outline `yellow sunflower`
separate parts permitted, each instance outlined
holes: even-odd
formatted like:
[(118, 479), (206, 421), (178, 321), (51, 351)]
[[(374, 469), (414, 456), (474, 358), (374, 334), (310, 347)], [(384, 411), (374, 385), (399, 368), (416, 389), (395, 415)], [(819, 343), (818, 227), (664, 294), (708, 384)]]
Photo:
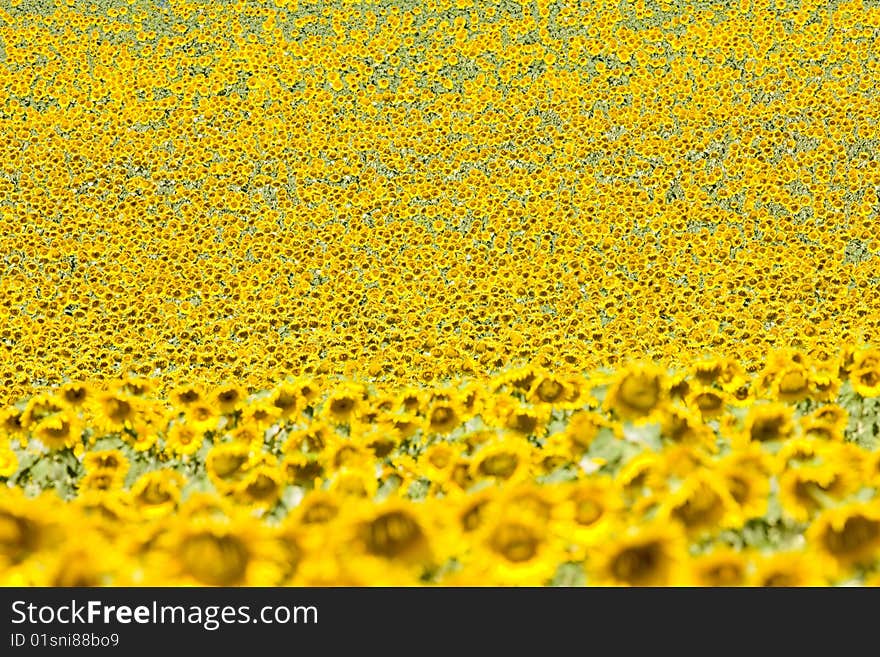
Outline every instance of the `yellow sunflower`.
[(665, 405), (668, 394), (665, 373), (661, 369), (649, 364), (636, 364), (629, 367), (622, 369), (607, 391), (604, 403), (604, 408), (623, 420), (637, 420), (649, 417)]
[(678, 523), (652, 521), (620, 527), (590, 551), (587, 561), (588, 583), (595, 585), (638, 586), (671, 586), (684, 584), (688, 559), (686, 538)]

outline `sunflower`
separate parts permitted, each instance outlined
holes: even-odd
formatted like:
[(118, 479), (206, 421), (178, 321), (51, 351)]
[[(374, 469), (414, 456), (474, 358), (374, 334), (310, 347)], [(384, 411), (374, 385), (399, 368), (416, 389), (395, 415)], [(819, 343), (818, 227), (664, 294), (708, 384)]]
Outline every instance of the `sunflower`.
[(301, 583), (297, 577), (299, 573), (301, 564), (315, 558), (308, 548), (308, 544), (305, 535), (305, 528), (288, 517), (278, 528), (275, 534), (275, 539), (278, 543), (279, 548), (278, 553), (281, 558), (280, 562), (281, 580), (278, 585), (285, 586), (295, 586)]
[(444, 500), (438, 511), (443, 517), (440, 524), (447, 529), (442, 535), (444, 540), (444, 544), (449, 546), (448, 551), (453, 554), (466, 559), (466, 553), (480, 531), (486, 527), (490, 517), (497, 513), (498, 501), (498, 490), (492, 486), (471, 493), (467, 493), (454, 489)]
[(0, 431), (8, 436), (18, 438), (21, 444), (25, 446), (27, 433), (25, 428), (22, 423), (23, 411), (13, 406), (9, 406), (0, 410)]
[(144, 406), (144, 402), (139, 398), (120, 392), (105, 392), (97, 395), (93, 405), (93, 411), (95, 415), (97, 425), (104, 431), (108, 433), (120, 433), (128, 429), (132, 431)]
[(145, 517), (151, 518), (169, 515), (175, 509), (181, 498), (181, 491), (185, 483), (185, 477), (175, 470), (159, 470), (145, 473), (138, 478), (131, 487), (131, 498), (133, 506)]
[(684, 400), (689, 407), (696, 409), (704, 420), (718, 417), (724, 413), (727, 402), (727, 395), (723, 390), (707, 387), (693, 387)]
[(252, 449), (257, 451), (262, 449), (265, 441), (265, 432), (261, 430), (249, 423), (241, 422), (231, 430), (226, 433), (225, 437), (235, 443), (248, 446)]
[(372, 463), (338, 467), (327, 474), (327, 491), (342, 497), (353, 497), (367, 499), (373, 499), (378, 491), (378, 479)]
[(222, 386), (213, 390), (209, 397), (208, 403), (222, 415), (230, 415), (240, 407), (244, 402), (247, 395), (246, 391), (242, 386), (233, 383)]
[(615, 475), (615, 483), (626, 497), (631, 500), (664, 489), (666, 485), (666, 472), (668, 464), (662, 454), (650, 451), (644, 451), (634, 456), (621, 466)]
[(822, 561), (810, 552), (796, 551), (778, 552), (761, 556), (755, 560), (754, 572), (750, 579), (749, 585), (760, 587), (810, 587), (827, 585), (826, 569)]
[(880, 560), (880, 504), (875, 500), (865, 503), (856, 503), (829, 509), (819, 514), (811, 524), (806, 533), (806, 537), (818, 554), (825, 556), (834, 561), (841, 575), (855, 566), (872, 567)]
[(41, 582), (40, 586), (63, 587), (93, 587), (118, 585), (124, 583), (127, 563), (123, 555), (119, 553), (105, 535), (95, 531), (78, 531), (76, 541), (68, 541), (59, 546), (41, 569), (45, 574), (45, 581)]
[(86, 473), (80, 481), (78, 487), (79, 492), (99, 491), (103, 492), (121, 489), (123, 486), (125, 478), (124, 474), (110, 470), (95, 469)]
[(414, 414), (403, 412), (405, 413), (391, 413), (383, 414), (379, 419), (379, 426), (384, 429), (393, 434), (395, 440), (403, 441), (417, 433), (423, 424), (422, 418)]
[(323, 526), (333, 523), (343, 516), (343, 505), (342, 500), (339, 496), (326, 491), (316, 489), (307, 493), (297, 507), (292, 511), (291, 516), (296, 522), (310, 529), (309, 535), (316, 537), (321, 536)]
[(268, 528), (245, 514), (236, 514), (231, 518), (188, 518), (175, 521), (170, 530), (161, 536), (155, 549), (163, 558), (156, 578), (172, 585), (227, 586), (274, 586), (282, 577), (281, 563), (284, 556), (278, 543)]
[(742, 459), (735, 455), (731, 455), (718, 462), (714, 471), (717, 476), (739, 509), (739, 516), (744, 520), (763, 517), (767, 511), (771, 488), (771, 482), (767, 472), (757, 468), (743, 467)]
[(328, 468), (333, 469), (344, 467), (352, 467), (365, 468), (373, 466), (374, 460), (372, 452), (362, 441), (359, 437), (352, 439), (347, 439), (334, 433), (330, 435), (325, 451)]
[(565, 494), (563, 486), (558, 484), (542, 484), (532, 481), (525, 481), (517, 483), (504, 485), (498, 493), (498, 508), (504, 513), (515, 512), (519, 518), (531, 518), (536, 524), (547, 525), (557, 518)]
[(473, 457), (471, 464), (471, 477), (475, 480), (486, 478), (492, 478), (498, 481), (516, 481), (529, 475), (531, 460), (531, 447), (529, 443), (521, 439), (496, 440), (481, 447)]
[(148, 397), (152, 395), (156, 392), (157, 384), (154, 380), (142, 377), (129, 377), (119, 381), (115, 388), (124, 394), (136, 397)]
[(732, 406), (743, 408), (747, 408), (753, 405), (756, 399), (756, 392), (755, 387), (752, 381), (745, 377), (738, 377), (722, 387), (728, 394), (728, 403)]
[(671, 405), (663, 415), (661, 426), (661, 437), (675, 444), (696, 447), (703, 447), (710, 451), (716, 451), (714, 431), (703, 421), (703, 416), (689, 408), (682, 407), (677, 405)]
[(93, 471), (100, 470), (121, 473), (123, 479), (127, 473), (129, 468), (129, 461), (122, 451), (115, 449), (92, 451), (86, 453), (83, 457), (83, 466), (88, 471)]
[[(28, 429), (32, 431), (43, 420), (66, 411), (66, 416), (72, 418), (76, 415), (71, 412), (61, 399), (53, 393), (40, 393), (31, 397), (15, 423), (19, 424), (22, 429)], [(11, 417), (7, 414), (7, 418)]]
[(63, 543), (64, 537), (64, 529), (62, 525), (62, 507), (59, 500), (54, 494), (44, 493), (34, 498), (27, 497), (20, 488), (7, 488), (0, 500), (0, 577), (4, 569), (21, 563), (35, 555)]
[(786, 514), (797, 522), (808, 522), (823, 509), (832, 507), (849, 495), (855, 492), (859, 485), (858, 479), (840, 464), (829, 463), (821, 465), (806, 465), (786, 470), (779, 478), (779, 499)]
[(282, 383), (275, 387), (268, 399), (268, 403), (272, 405), (277, 411), (278, 417), (285, 420), (289, 420), (295, 418), (305, 406), (306, 400), (300, 394), (299, 388), (292, 383)]
[(564, 558), (564, 547), (561, 541), (547, 532), (545, 524), (538, 521), (532, 513), (516, 509), (505, 509), (505, 511), (492, 518), (480, 532), (473, 546), (473, 567), (484, 573), (485, 582), (500, 586), (537, 586), (546, 584)]
[(283, 481), (282, 473), (279, 468), (268, 465), (261, 465), (248, 469), (245, 473), (242, 480), (234, 485), (234, 495), (241, 503), (257, 509), (268, 509), (274, 506), (281, 496)]
[(720, 547), (690, 560), (688, 567), (689, 573), (688, 578), (690, 585), (701, 587), (730, 587), (747, 585), (749, 573), (749, 563), (747, 558), (741, 551), (726, 547)]
[(111, 539), (120, 539), (130, 527), (130, 523), (138, 521), (132, 510), (127, 492), (118, 488), (107, 490), (87, 490), (80, 488), (74, 501), (79, 517), (78, 523), (94, 525), (95, 530), (101, 532)]
[(793, 420), (793, 408), (780, 403), (767, 403), (765, 404), (757, 404), (751, 407), (746, 418), (744, 436), (744, 440), (760, 443), (783, 441), (791, 437), (796, 429)]
[(81, 422), (77, 416), (70, 411), (65, 410), (43, 418), (31, 427), (31, 434), (50, 450), (57, 450), (74, 447), (79, 444), (82, 433)]
[(609, 476), (598, 475), (570, 484), (564, 488), (564, 497), (559, 506), (558, 519), (556, 523), (556, 533), (566, 538), (574, 550), (576, 558), (586, 556), (589, 547), (605, 539), (625, 507), (619, 491)]
[(305, 400), (306, 404), (311, 405), (317, 400), (321, 393), (321, 385), (316, 381), (308, 377), (300, 377), (291, 382), (291, 386), (301, 398)]
[(445, 483), (449, 479), (453, 466), (464, 450), (464, 445), (458, 442), (438, 441), (428, 446), (419, 456), (417, 461), (419, 473), (429, 480), (440, 483)]
[(83, 408), (90, 404), (94, 391), (92, 386), (86, 382), (70, 382), (61, 386), (56, 394), (59, 400), (70, 408), (75, 409)]
[(593, 547), (588, 556), (587, 569), (590, 584), (598, 585), (637, 586), (665, 586), (676, 585), (682, 582), (682, 575), (687, 564), (687, 545), (685, 536), (677, 523), (650, 521), (646, 523), (624, 526), (611, 533), (607, 539)]
[(581, 453), (589, 448), (592, 442), (598, 434), (600, 429), (611, 426), (609, 421), (599, 414), (591, 411), (583, 410), (573, 412), (569, 418), (564, 430), (564, 434), (568, 439), (574, 448), (573, 453)]
[(444, 435), (449, 433), (459, 425), (459, 411), (456, 404), (450, 401), (438, 401), (431, 405), (426, 414), (424, 426), (425, 433), (430, 434), (439, 434)]
[(702, 386), (710, 386), (719, 380), (725, 367), (725, 360), (719, 356), (715, 356), (696, 361), (690, 366), (690, 373)]
[(673, 445), (668, 447), (659, 454), (660, 470), (661, 476), (665, 481), (678, 480), (686, 478), (696, 471), (701, 470), (708, 471), (712, 469), (713, 464), (703, 450), (685, 445)]
[(251, 459), (251, 447), (243, 443), (224, 443), (211, 448), (205, 458), (205, 470), (209, 478), (217, 490), (222, 493), (231, 492), (243, 478)]
[(573, 464), (577, 460), (571, 453), (570, 447), (564, 437), (563, 433), (557, 433), (547, 439), (540, 449), (534, 450), (532, 454), (532, 470), (538, 474), (545, 475), (549, 475), (562, 468)]
[(863, 365), (856, 369), (850, 373), (850, 380), (856, 393), (863, 397), (868, 398), (880, 396), (880, 363), (873, 363), (870, 365)]
[(373, 585), (402, 585), (418, 583), (420, 576), (437, 564), (434, 542), (434, 527), (421, 505), (403, 500), (391, 498), (379, 504), (367, 502), (353, 506), (351, 515), (346, 520), (345, 538), (338, 544), (344, 547), (342, 558), (347, 570), (358, 575)]
[(359, 410), (365, 398), (365, 391), (360, 385), (350, 384), (337, 388), (325, 399), (321, 413), (321, 419), (331, 424), (342, 425), (350, 423)]
[(795, 437), (786, 442), (773, 457), (773, 468), (775, 473), (780, 474), (788, 469), (815, 462), (820, 459), (822, 451), (822, 442), (818, 439), (810, 437)]
[(123, 437), (132, 447), (135, 451), (142, 452), (151, 449), (158, 440), (160, 432), (165, 432), (169, 422), (170, 414), (160, 407), (151, 405), (143, 409), (136, 420), (132, 429), (124, 433)]
[(810, 385), (810, 372), (804, 365), (797, 363), (791, 363), (785, 367), (775, 372), (770, 387), (770, 393), (771, 399), (787, 403), (796, 403), (808, 398), (811, 394)]
[(650, 416), (664, 406), (667, 395), (665, 373), (654, 365), (644, 364), (636, 364), (621, 371), (607, 391), (604, 403), (605, 409), (614, 412), (619, 418), (626, 420), (643, 419)]
[(290, 484), (310, 489), (315, 487), (319, 481), (325, 477), (325, 466), (323, 460), (314, 455), (297, 452), (291, 452), (285, 456), (281, 465), (282, 471)]
[(522, 394), (527, 394), (531, 389), (533, 385), (542, 373), (541, 368), (529, 365), (521, 367), (509, 369), (494, 377), (489, 384), (489, 389), (493, 392), (507, 391)]
[(175, 407), (186, 409), (188, 407), (196, 403), (205, 401), (205, 390), (199, 384), (184, 384), (178, 386), (171, 391), (168, 398)]
[(261, 400), (248, 403), (242, 407), (242, 411), (241, 422), (254, 426), (256, 430), (262, 434), (280, 418), (281, 414), (280, 410), (268, 400)]
[(742, 519), (737, 505), (725, 484), (715, 473), (705, 470), (696, 470), (689, 475), (677, 489), (671, 491), (665, 496), (658, 509), (658, 518), (680, 523), (689, 536), (698, 537), (721, 528), (729, 528), (741, 525)]
[(186, 407), (185, 416), (184, 414), (186, 424), (195, 432), (201, 434), (216, 429), (221, 416), (218, 414), (217, 409), (207, 402), (195, 402)]
[(195, 427), (188, 424), (176, 422), (170, 428), (167, 433), (164, 446), (164, 450), (172, 456), (187, 457), (192, 455), (199, 451), (204, 441), (204, 433), (200, 431)]
[(426, 410), (427, 400), (427, 396), (424, 390), (416, 388), (408, 387), (400, 391), (396, 399), (396, 408), (401, 409), (406, 413), (414, 415), (421, 415)]
[(553, 405), (568, 402), (573, 392), (576, 396), (578, 391), (573, 391), (569, 386), (568, 382), (561, 378), (550, 374), (542, 373), (533, 383), (528, 393), (527, 398), (534, 403), (543, 403)]
[(542, 408), (538, 407), (526, 408), (528, 407), (520, 407), (511, 409), (506, 418), (505, 427), (514, 433), (525, 438), (532, 436), (542, 437), (546, 434), (549, 417), (549, 407)]
[(841, 385), (841, 381), (836, 372), (821, 370), (817, 370), (810, 373), (809, 380), (810, 397), (815, 400), (821, 402), (830, 402), (837, 398)]

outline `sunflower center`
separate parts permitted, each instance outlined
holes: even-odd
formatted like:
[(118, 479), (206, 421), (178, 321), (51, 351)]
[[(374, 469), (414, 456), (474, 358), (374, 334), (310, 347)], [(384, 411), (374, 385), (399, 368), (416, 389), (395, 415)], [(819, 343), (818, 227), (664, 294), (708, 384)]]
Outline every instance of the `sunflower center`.
[(67, 437), (70, 432), (70, 424), (66, 420), (62, 420), (56, 424), (58, 425), (52, 425), (48, 426), (43, 429), (45, 435), (52, 439), (61, 439)]
[(823, 538), (828, 551), (837, 556), (844, 556), (850, 553), (857, 552), (880, 538), (880, 521), (870, 519), (863, 516), (855, 516), (847, 519), (840, 531), (830, 527)]
[(180, 401), (184, 404), (191, 404), (199, 399), (199, 395), (197, 391), (192, 390), (188, 390), (181, 393), (178, 397)]
[(108, 403), (108, 417), (116, 422), (120, 422), (129, 418), (132, 412), (132, 406), (127, 400), (111, 399)]
[(743, 570), (741, 566), (733, 563), (726, 563), (713, 566), (705, 572), (705, 579), (714, 586), (731, 586), (741, 583), (743, 579)]
[(717, 494), (713, 491), (703, 488), (679, 505), (673, 511), (673, 515), (678, 519), (686, 526), (690, 528), (699, 526), (711, 521), (720, 509), (720, 499)]
[(454, 417), (454, 411), (448, 407), (442, 406), (434, 409), (431, 415), (430, 422), (431, 427), (436, 428), (445, 426), (453, 421)]
[(792, 394), (801, 392), (805, 390), (807, 386), (807, 381), (803, 374), (799, 370), (786, 373), (780, 380), (779, 387), (780, 392), (787, 394)]
[(211, 459), (212, 468), (215, 474), (221, 478), (226, 478), (237, 472), (240, 468), (247, 460), (247, 456), (240, 454), (221, 454)]
[(342, 415), (349, 412), (353, 408), (354, 404), (353, 400), (348, 398), (342, 398), (340, 399), (336, 399), (331, 402), (330, 407), (331, 412), (336, 415)]
[(586, 526), (594, 524), (603, 515), (604, 511), (603, 506), (593, 499), (584, 499), (577, 502), (575, 518), (579, 524)]
[(218, 536), (208, 531), (189, 538), (181, 546), (180, 557), (187, 571), (198, 580), (208, 585), (221, 586), (230, 586), (239, 584), (244, 580), (249, 559), (249, 553), (242, 541), (236, 537), (227, 535)]
[(139, 500), (143, 503), (149, 505), (158, 505), (166, 503), (172, 499), (171, 493), (158, 482), (150, 482), (143, 490), (139, 496)]
[(544, 379), (539, 385), (537, 389), (537, 395), (544, 403), (551, 403), (560, 398), (563, 392), (563, 386), (558, 382), (551, 379)]
[(269, 500), (276, 496), (278, 492), (278, 486), (275, 480), (264, 474), (258, 474), (253, 481), (248, 484), (245, 491), (248, 497), (254, 500)]
[(695, 402), (701, 412), (716, 412), (722, 408), (723, 404), (723, 399), (718, 394), (711, 392), (704, 392), (696, 397)]
[(535, 417), (527, 413), (516, 413), (513, 417), (510, 425), (512, 429), (525, 434), (532, 434), (537, 426), (538, 419)]
[(761, 442), (776, 440), (781, 439), (783, 428), (785, 424), (785, 418), (776, 416), (767, 418), (760, 418), (756, 420), (751, 429), (750, 435), (753, 440)]
[(791, 587), (796, 586), (801, 582), (795, 574), (781, 571), (768, 574), (764, 579), (763, 577), (762, 586), (767, 587)]
[(4, 511), (0, 511), (0, 554), (4, 555), (14, 561), (24, 557), (36, 547), (38, 535), (37, 526), (27, 519)]
[(316, 502), (309, 507), (304, 513), (302, 517), (302, 521), (307, 524), (320, 524), (328, 522), (338, 515), (339, 509), (334, 505), (322, 502)]
[(611, 564), (611, 571), (615, 578), (621, 581), (633, 584), (649, 581), (651, 577), (662, 564), (661, 545), (655, 542), (644, 544), (627, 548), (616, 555)]
[(480, 464), (479, 469), (481, 473), (485, 475), (506, 478), (511, 476), (519, 463), (519, 459), (517, 455), (512, 453), (505, 452), (486, 457)]
[(747, 500), (750, 489), (750, 486), (746, 480), (736, 475), (728, 476), (728, 490), (735, 501), (739, 504), (741, 504)]
[(84, 388), (72, 388), (64, 391), (64, 397), (67, 402), (72, 403), (76, 403), (81, 401), (86, 397), (86, 392)]
[(461, 517), (461, 523), (464, 530), (469, 532), (474, 530), (482, 524), (485, 514), (485, 510), (488, 502), (484, 500), (477, 503), (470, 507)]
[(654, 377), (633, 374), (626, 377), (623, 381), (620, 387), (620, 398), (627, 406), (642, 412), (648, 412), (656, 405), (659, 399), (660, 391), (659, 381)]
[(390, 511), (379, 516), (367, 524), (367, 548), (369, 552), (375, 555), (387, 558), (393, 558), (398, 557), (418, 545), (424, 538), (422, 531), (415, 519), (403, 511)]
[(509, 561), (516, 563), (526, 562), (534, 558), (538, 551), (539, 539), (527, 526), (516, 523), (505, 523), (496, 529), (492, 536), (491, 542), (494, 550), (505, 557)]

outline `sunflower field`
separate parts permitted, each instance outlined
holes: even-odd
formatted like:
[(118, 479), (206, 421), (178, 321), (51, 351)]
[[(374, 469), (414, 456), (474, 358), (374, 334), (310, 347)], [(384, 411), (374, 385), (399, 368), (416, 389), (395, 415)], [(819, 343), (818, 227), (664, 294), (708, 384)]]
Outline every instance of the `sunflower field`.
[(495, 0), (5, 0), (0, 6), (0, 584), (7, 586), (607, 586), (867, 586), (880, 584), (880, 8), (878, 0)]

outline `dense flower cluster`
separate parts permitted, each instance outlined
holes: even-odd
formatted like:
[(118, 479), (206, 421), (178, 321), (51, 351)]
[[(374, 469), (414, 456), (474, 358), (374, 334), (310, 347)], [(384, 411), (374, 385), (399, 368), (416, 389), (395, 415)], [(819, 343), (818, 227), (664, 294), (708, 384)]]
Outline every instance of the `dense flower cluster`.
[(880, 520), (877, 398), (880, 394), (880, 274), (880, 128), (877, 121), (880, 7), (870, 0), (740, 0), (732, 2), (505, 0), (10, 0), (0, 7), (0, 476), (0, 574), (4, 583), (463, 583), (876, 583)]
[(12, 2), (0, 14), (3, 59), (0, 63), (0, 250), (4, 266), (0, 292), (1, 385), (8, 401), (65, 380), (157, 375), (166, 386), (188, 376), (214, 384), (235, 379), (253, 390), (294, 372), (414, 383), (532, 363), (580, 371), (642, 355), (665, 365), (712, 352), (753, 363), (769, 348), (797, 347), (815, 358), (834, 357), (842, 340), (876, 342), (880, 306), (868, 293), (877, 283), (878, 128), (875, 115), (879, 7), (859, 2), (745, 2), (680, 6), (664, 1), (599, 3), (527, 2), (223, 2), (73, 0), (65, 3)]
[(798, 352), (778, 353), (759, 374), (749, 375), (730, 358), (704, 359), (673, 373), (644, 362), (590, 375), (562, 375), (536, 367), (515, 368), (477, 384), (467, 380), (441, 387), (382, 388), (297, 377), (250, 396), (239, 386), (181, 385), (167, 399), (155, 395), (155, 381), (133, 378), (96, 386), (69, 383), (4, 411), (0, 471), (13, 487), (0, 498), (0, 583), (34, 585), (378, 585), (452, 584), (793, 585), (880, 583), (880, 451), (878, 445), (880, 350), (851, 351), (831, 372)]

